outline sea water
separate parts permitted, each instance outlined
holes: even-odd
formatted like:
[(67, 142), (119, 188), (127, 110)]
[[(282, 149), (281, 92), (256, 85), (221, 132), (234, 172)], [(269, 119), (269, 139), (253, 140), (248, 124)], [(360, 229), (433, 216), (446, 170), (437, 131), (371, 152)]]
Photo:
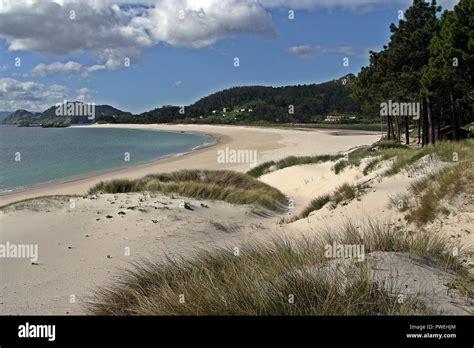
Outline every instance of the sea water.
[(61, 181), (146, 163), (186, 153), (215, 140), (212, 136), (203, 134), (129, 129), (80, 127), (62, 128), (44, 128), (30, 127), (0, 126), (0, 194), (44, 183)]

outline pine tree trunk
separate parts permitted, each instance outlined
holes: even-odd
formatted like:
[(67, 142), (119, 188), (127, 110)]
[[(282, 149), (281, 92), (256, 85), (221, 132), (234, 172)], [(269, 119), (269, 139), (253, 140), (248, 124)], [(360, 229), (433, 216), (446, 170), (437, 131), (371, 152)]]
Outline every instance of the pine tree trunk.
[(435, 142), (434, 135), (434, 127), (432, 110), (430, 97), (426, 97), (427, 120), (427, 124), (428, 140), (429, 143), (433, 143)]
[(437, 140), (440, 141), (441, 141), (441, 130), (444, 116), (444, 112), (442, 107), (440, 107), (440, 119), (438, 123), (438, 133)]
[(390, 118), (390, 123), (392, 138), (393, 141), (396, 141), (395, 129), (392, 115)]
[(391, 125), (390, 116), (387, 116), (387, 140), (391, 140)]
[(396, 117), (397, 131), (397, 142), (401, 142), (401, 131), (400, 118), (398, 117)]
[(410, 144), (409, 133), (409, 117), (407, 116), (404, 117), (405, 127), (405, 131), (406, 145), (408, 145)]
[(427, 145), (429, 142), (428, 134), (427, 129), (427, 103), (425, 98), (423, 98), (422, 101), (422, 145), (423, 147)]
[(418, 144), (422, 143), (421, 142), (421, 114), (418, 120)]
[(450, 98), (451, 118), (451, 123), (453, 130), (454, 139), (452, 140), (459, 140), (459, 120), (456, 111), (454, 96), (453, 87), (454, 86), (450, 85)]

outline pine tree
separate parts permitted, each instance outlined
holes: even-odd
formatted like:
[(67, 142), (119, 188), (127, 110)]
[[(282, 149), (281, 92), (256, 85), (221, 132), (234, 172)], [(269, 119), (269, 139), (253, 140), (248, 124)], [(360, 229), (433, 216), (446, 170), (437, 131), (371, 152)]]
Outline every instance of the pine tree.
[(447, 11), (443, 14), (440, 24), (440, 29), (432, 39), (430, 47), (430, 58), (428, 67), (422, 79), (425, 96), (436, 98), (441, 118), (447, 105), (449, 111), (450, 119), (441, 121), (452, 125), (454, 139), (459, 139), (459, 132), (461, 112), (460, 108), (463, 104), (465, 110), (472, 101), (470, 97), (473, 93), (474, 63), (474, 0), (461, 0), (453, 11)]

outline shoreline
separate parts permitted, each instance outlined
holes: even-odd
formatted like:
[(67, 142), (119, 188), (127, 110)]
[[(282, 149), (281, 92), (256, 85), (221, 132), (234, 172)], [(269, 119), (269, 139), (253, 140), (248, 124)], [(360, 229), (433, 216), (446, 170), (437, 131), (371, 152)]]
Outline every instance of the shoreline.
[(74, 126), (78, 128), (87, 127), (140, 129), (144, 130), (197, 133), (213, 137), (217, 140), (180, 155), (118, 169), (113, 169), (100, 173), (89, 173), (84, 176), (59, 181), (44, 183), (0, 195), (0, 207), (24, 200), (43, 196), (66, 195), (83, 195), (98, 182), (121, 178), (135, 179), (157, 172), (168, 172), (185, 169), (214, 169), (233, 170), (244, 172), (250, 169), (249, 164), (235, 163), (229, 163), (225, 164), (217, 163), (217, 150), (227, 147), (234, 149), (249, 149), (259, 151), (258, 163), (278, 159), (292, 155), (299, 156), (341, 152), (355, 146), (372, 143), (378, 139), (379, 134), (364, 133), (342, 130), (343, 136), (339, 133), (335, 137), (334, 129), (326, 130), (319, 129), (309, 130), (302, 130), (250, 127), (246, 126), (208, 125), (129, 124), (123, 125), (105, 124), (101, 125)]
[[(221, 137), (210, 134), (203, 133), (199, 133), (199, 135), (204, 135), (212, 138), (212, 141), (204, 143), (195, 147), (188, 151), (171, 155), (168, 155), (158, 159), (154, 159), (132, 165), (132, 166), (111, 168), (92, 172), (76, 175), (61, 179), (38, 183), (28, 186), (15, 188), (9, 191), (4, 191), (0, 192), (0, 203), (2, 198), (7, 196), (19, 194), (26, 192), (58, 185), (72, 183), (82, 180), (89, 179), (100, 176), (122, 172), (125, 172), (130, 169), (143, 167), (152, 164), (157, 164), (166, 161), (172, 160), (216, 145), (222, 141)], [(178, 133), (180, 132), (166, 131), (161, 132)], [(159, 130), (153, 129), (148, 131), (161, 131)], [(187, 132), (187, 134), (198, 134), (191, 132)], [(83, 126), (78, 126), (77, 128), (86, 128)], [(0, 208), (4, 207), (5, 205), (0, 204)]]

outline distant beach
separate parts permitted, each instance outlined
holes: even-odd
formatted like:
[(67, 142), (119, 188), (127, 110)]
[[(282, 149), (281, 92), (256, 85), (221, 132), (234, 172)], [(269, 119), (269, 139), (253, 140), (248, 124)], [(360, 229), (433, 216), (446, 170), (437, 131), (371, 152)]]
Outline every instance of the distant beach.
[[(2, 226), (0, 244), (16, 243), (37, 246), (38, 253), (32, 258), (7, 258), (2, 261), (2, 283), (0, 287), (0, 314), (87, 314), (84, 307), (94, 289), (111, 284), (118, 271), (145, 260), (162, 261), (174, 256), (191, 259), (200, 251), (221, 248), (228, 250), (241, 247), (247, 242), (269, 242), (281, 237), (296, 241), (302, 238), (318, 237), (330, 230), (335, 236), (351, 223), (354, 228), (376, 226), (403, 230), (406, 222), (403, 212), (391, 206), (393, 198), (405, 193), (409, 186), (447, 166), (426, 156), (402, 171), (389, 176), (383, 174), (392, 167), (392, 160), (381, 161), (369, 171), (365, 171), (377, 154), (376, 147), (363, 149), (361, 145), (369, 145), (379, 140), (379, 134), (360, 132), (324, 130), (304, 130), (218, 126), (172, 125), (100, 125), (91, 127), (134, 128), (212, 134), (220, 142), (174, 158), (64, 183), (48, 185), (1, 197), (4, 206), (0, 211)], [(252, 194), (255, 187), (239, 190), (229, 173), (199, 189), (210, 189), (198, 198), (174, 192), (163, 193), (156, 190), (98, 191), (84, 195), (98, 181), (122, 178), (140, 178), (148, 174), (190, 169), (216, 170), (229, 169), (242, 173), (250, 169), (249, 163), (223, 163), (218, 161), (218, 150), (232, 151), (249, 150), (257, 152), (258, 163), (286, 158), (289, 167), (274, 168), (256, 177), (239, 175), (241, 184), (248, 180), (273, 190), (278, 190), (290, 203), (283, 213), (259, 214), (252, 204), (235, 204), (218, 198), (221, 190), (244, 195)], [(425, 284), (422, 280), (439, 274), (439, 270), (422, 268), (413, 276), (411, 260), (407, 260), (400, 268), (401, 281), (416, 279), (410, 286), (421, 292), (425, 286), (438, 292), (437, 305), (449, 313), (462, 314), (468, 313), (461, 300), (454, 306), (442, 282)], [(445, 218), (442, 224), (431, 223), (430, 230), (443, 236), (458, 235), (461, 245), (473, 245), (473, 234), (469, 232), (472, 219), (472, 207), (463, 204), (457, 213)], [(370, 157), (361, 160), (361, 165), (348, 166), (336, 174), (335, 166), (345, 164), (345, 160), (298, 164), (298, 157), (288, 161), (288, 156), (310, 156), (348, 152), (357, 147)], [(318, 204), (320, 198), (327, 197), (327, 204), (312, 208), (307, 215), (303, 214), (307, 207)], [(8, 205), (13, 202), (33, 197), (38, 198)], [(217, 194), (212, 199), (208, 194), (213, 188)], [(378, 253), (376, 257), (383, 260), (388, 254)], [(442, 277), (449, 280), (450, 275), (445, 272)], [(75, 302), (69, 301), (74, 294)]]
[(182, 169), (227, 169), (243, 172), (250, 169), (250, 165), (246, 163), (218, 163), (216, 152), (227, 147), (234, 150), (257, 150), (257, 164), (270, 160), (276, 160), (292, 155), (300, 156), (317, 154), (334, 153), (358, 146), (375, 142), (381, 136), (376, 132), (368, 132), (344, 130), (339, 131), (318, 129), (301, 130), (231, 126), (190, 125), (117, 125), (107, 124), (105, 125), (82, 126), (89, 128), (135, 129), (177, 132), (185, 132), (211, 135), (215, 140), (204, 146), (199, 146), (188, 153), (178, 156), (110, 171), (77, 177), (61, 182), (48, 183), (9, 193), (5, 193), (0, 196), (0, 206), (20, 200), (49, 195), (76, 194), (85, 194), (89, 188), (101, 181), (120, 178), (134, 179), (149, 174), (160, 172), (169, 172)]

